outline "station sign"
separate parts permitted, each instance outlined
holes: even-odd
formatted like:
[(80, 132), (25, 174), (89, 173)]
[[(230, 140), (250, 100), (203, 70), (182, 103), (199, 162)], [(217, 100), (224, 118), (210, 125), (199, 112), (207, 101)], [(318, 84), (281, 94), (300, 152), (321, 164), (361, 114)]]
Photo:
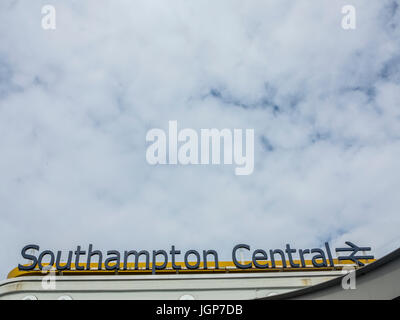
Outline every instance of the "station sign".
[[(40, 251), (39, 245), (31, 244), (24, 247), (21, 252), (22, 258), (28, 260), (28, 264), (18, 264), (19, 271), (43, 270), (45, 266), (53, 266), (57, 271), (80, 270), (91, 270), (91, 263), (97, 263), (98, 270), (126, 270), (131, 269), (130, 264), (134, 263), (134, 269), (138, 271), (140, 259), (145, 261), (145, 269), (154, 271), (166, 269), (169, 262), (174, 270), (182, 270), (182, 263), (177, 263), (178, 256), (182, 256), (182, 252), (172, 245), (170, 250), (155, 250), (151, 252), (146, 250), (131, 250), (122, 252), (115, 250), (110, 250), (105, 253), (99, 250), (94, 250), (91, 243), (86, 252), (81, 246), (77, 246), (76, 250), (71, 250), (67, 252), (46, 250)], [(307, 268), (306, 259), (311, 261), (313, 267), (321, 268), (326, 267), (335, 267), (335, 263), (329, 243), (325, 241), (324, 248), (296, 249), (287, 243), (284, 249), (273, 249), (269, 250), (259, 249), (252, 250), (250, 246), (246, 244), (235, 245), (232, 250), (232, 263), (239, 269), (264, 269), (277, 267), (276, 261), (280, 261), (280, 268)], [(188, 250), (183, 254), (184, 266), (188, 270), (205, 269), (219, 269), (219, 258), (216, 250), (204, 250), (200, 252), (196, 250)], [(335, 248), (335, 252), (339, 254), (336, 261), (350, 261), (359, 266), (363, 266), (365, 260), (374, 259), (374, 255), (366, 255), (365, 252), (371, 251), (371, 247), (360, 247), (349, 241), (345, 241), (347, 247)], [(243, 258), (244, 254), (251, 257), (251, 261), (245, 262)]]

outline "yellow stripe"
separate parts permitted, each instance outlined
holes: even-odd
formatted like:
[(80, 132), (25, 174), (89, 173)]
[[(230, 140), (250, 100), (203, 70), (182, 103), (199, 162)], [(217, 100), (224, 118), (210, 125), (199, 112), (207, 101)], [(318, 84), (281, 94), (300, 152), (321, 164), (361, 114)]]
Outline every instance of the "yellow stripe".
[[(336, 270), (340, 270), (342, 264), (350, 265), (354, 265), (354, 263), (350, 261), (339, 261), (335, 258), (334, 261), (335, 267), (324, 267), (320, 268), (314, 267), (311, 260), (306, 260), (306, 268), (296, 268), (290, 267), (289, 261), (286, 262), (287, 268), (282, 268), (282, 261), (275, 261), (276, 268), (259, 269), (254, 267), (247, 269), (239, 269), (230, 261), (223, 261), (219, 262), (219, 269), (215, 269), (215, 263), (211, 261), (208, 264), (208, 269), (203, 269), (204, 264), (200, 263), (199, 269), (192, 270), (186, 268), (184, 262), (176, 262), (176, 265), (181, 266), (182, 270), (173, 270), (171, 262), (167, 263), (166, 269), (156, 270), (157, 274), (193, 273), (216, 273), (237, 272), (241, 273), (246, 272), (260, 272), (283, 271), (320, 271), (336, 269)], [(98, 270), (98, 263), (90, 263), (90, 270), (75, 270), (75, 264), (71, 263), (71, 270), (61, 271), (55, 271), (59, 274), (66, 275), (113, 275), (117, 274), (121, 275), (134, 274), (152, 274), (152, 265), (150, 262), (150, 270), (145, 269), (146, 265), (145, 263), (138, 263), (138, 270), (134, 269), (135, 265), (134, 263), (127, 263), (128, 270), (122, 270), (124, 266), (122, 262), (120, 265), (120, 270), (105, 270), (104, 264), (102, 264), (102, 270)], [(39, 276), (47, 273), (47, 271), (42, 271), (37, 268), (31, 271), (21, 271), (17, 268), (14, 268), (7, 276), (8, 279), (23, 276)], [(376, 261), (371, 259), (369, 260), (359, 260), (365, 264), (366, 264)], [(86, 269), (86, 263), (81, 263), (78, 265)], [(301, 264), (300, 260), (295, 260), (294, 263)], [(322, 259), (316, 259), (318, 263), (322, 263)], [(251, 263), (251, 261), (245, 261), (243, 264)], [(260, 263), (266, 263), (261, 261), (260, 261)], [(266, 261), (270, 264), (270, 261)]]

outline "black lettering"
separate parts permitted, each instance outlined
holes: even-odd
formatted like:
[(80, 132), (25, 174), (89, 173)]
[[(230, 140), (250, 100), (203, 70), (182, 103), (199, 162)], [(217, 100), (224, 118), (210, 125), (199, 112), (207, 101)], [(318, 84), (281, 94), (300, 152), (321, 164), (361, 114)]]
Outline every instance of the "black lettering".
[(286, 259), (283, 251), (279, 249), (274, 249), (276, 250), (270, 250), (271, 264), (272, 268), (276, 268), (275, 259), (274, 255), (277, 253), (281, 255), (282, 266), (285, 268), (287, 267), (286, 263)]
[(296, 268), (300, 267), (300, 265), (295, 263), (293, 260), (292, 253), (296, 253), (297, 250), (295, 249), (291, 249), (289, 244), (286, 244), (286, 250), (285, 250), (288, 256), (290, 265), (292, 266), (290, 267), (296, 267)]
[(244, 265), (244, 264), (239, 263), (239, 262), (236, 257), (236, 251), (241, 248), (243, 248), (249, 250), (250, 250), (250, 246), (245, 244), (239, 244), (235, 246), (232, 252), (232, 259), (235, 265), (240, 269), (247, 269), (252, 267), (252, 264), (250, 263)]
[(330, 262), (330, 266), (333, 267), (334, 267), (334, 261), (332, 257), (331, 250), (328, 242), (325, 242), (325, 247), (327, 252), (328, 258)]
[(303, 249), (305, 250), (299, 249), (299, 253), (302, 266), (304, 269), (306, 266), (305, 260), (304, 258), (304, 254), (309, 254), (310, 252), (310, 250), (308, 249)]
[(120, 268), (120, 254), (118, 251), (114, 250), (107, 251), (107, 253), (108, 256), (113, 255), (115, 255), (115, 257), (108, 257), (105, 261), (105, 266), (106, 270), (119, 270)]
[(77, 246), (77, 250), (75, 252), (75, 269), (78, 270), (84, 270), (84, 267), (79, 265), (80, 261), (79, 260), (81, 255), (85, 255), (86, 253), (86, 252), (81, 250), (81, 246)]
[(51, 267), (53, 266), (55, 261), (55, 257), (53, 252), (49, 250), (45, 250), (39, 255), (38, 262), (38, 266), (40, 270), (43, 270), (43, 262), (42, 264), (43, 258), (47, 255), (51, 256), (50, 257), (50, 262), (48, 264), (49, 267)]
[[(311, 250), (311, 253), (320, 253), (314, 256), (313, 256), (312, 260), (312, 264), (316, 267), (327, 267), (327, 263), (324, 251), (322, 249), (316, 248)], [(322, 263), (318, 263), (316, 260), (318, 259), (322, 259)]]
[[(184, 262), (187, 269), (198, 269), (198, 268), (200, 264), (200, 254), (195, 250), (190, 250), (186, 252), (184, 258)], [(195, 264), (193, 265), (189, 264), (188, 258), (191, 254), (195, 255), (197, 260)]]
[(203, 251), (204, 269), (208, 269), (208, 265), (207, 256), (211, 254), (212, 255), (214, 256), (215, 265), (215, 269), (219, 269), (219, 264), (218, 255), (216, 251), (214, 250), (203, 250)]
[(32, 264), (27, 266), (19, 264), (18, 267), (19, 270), (23, 271), (27, 271), (34, 270), (37, 264), (37, 258), (34, 256), (26, 253), (27, 251), (32, 249), (35, 250), (39, 251), (40, 247), (36, 245), (31, 244), (26, 246), (21, 250), (21, 254), (23, 258), (28, 260), (32, 260)]
[(93, 250), (93, 245), (91, 244), (90, 243), (87, 255), (87, 262), (86, 269), (89, 270), (91, 269), (91, 258), (95, 255), (99, 256), (98, 257), (98, 268), (96, 269), (101, 270), (102, 268), (102, 264), (103, 256), (101, 251), (97, 250)]
[(172, 264), (172, 268), (175, 270), (180, 270), (181, 268), (181, 266), (175, 264), (175, 254), (181, 254), (181, 251), (179, 250), (175, 250), (175, 246), (173, 245), (172, 245), (170, 253), (171, 254)]
[(72, 257), (73, 252), (71, 251), (68, 252), (68, 257), (67, 262), (63, 267), (61, 264), (61, 256), (62, 252), (60, 251), (57, 252), (56, 265), (56, 269), (60, 271), (66, 270), (70, 270), (71, 269)]
[(269, 267), (268, 263), (264, 264), (261, 264), (257, 262), (260, 261), (266, 261), (268, 258), (267, 254), (264, 250), (258, 249), (253, 252), (252, 259), (253, 263), (256, 268), (264, 269)]
[[(164, 250), (159, 250), (157, 251), (153, 250), (152, 268), (152, 272), (155, 273), (155, 270), (160, 270), (164, 269), (167, 265), (168, 261), (168, 256), (166, 251)], [(159, 255), (163, 255), (164, 257), (164, 261), (162, 265), (157, 265), (156, 262), (156, 257)]]

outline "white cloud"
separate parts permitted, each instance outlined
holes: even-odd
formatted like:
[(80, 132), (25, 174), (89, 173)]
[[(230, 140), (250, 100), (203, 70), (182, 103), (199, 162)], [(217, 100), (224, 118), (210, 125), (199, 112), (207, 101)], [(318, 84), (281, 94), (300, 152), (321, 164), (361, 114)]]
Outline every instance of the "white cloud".
[[(344, 239), (373, 246), (377, 255), (385, 254), (394, 243), (398, 246), (400, 170), (399, 79), (400, 52), (399, 1), (352, 1), (357, 10), (357, 30), (341, 29), (341, 8), (345, 1), (170, 1), (60, 1), (56, 1), (57, 31), (41, 30), (41, 6), (49, 1), (3, 1), (0, 5), (0, 196), (0, 244), (1, 260), (0, 272), (3, 276), (20, 261), (19, 251), (26, 243), (39, 243), (42, 247), (67, 248), (91, 242), (102, 248), (168, 248), (172, 243), (184, 248), (215, 248), (228, 253), (235, 243), (242, 242), (265, 248), (291, 243), (296, 246), (316, 246), (326, 239), (341, 245)], [(254, 174), (248, 177), (235, 176), (231, 167), (152, 167), (145, 162), (146, 130), (155, 127), (166, 128), (169, 120), (178, 120), (179, 126), (197, 128), (254, 128), (256, 133), (256, 164)]]

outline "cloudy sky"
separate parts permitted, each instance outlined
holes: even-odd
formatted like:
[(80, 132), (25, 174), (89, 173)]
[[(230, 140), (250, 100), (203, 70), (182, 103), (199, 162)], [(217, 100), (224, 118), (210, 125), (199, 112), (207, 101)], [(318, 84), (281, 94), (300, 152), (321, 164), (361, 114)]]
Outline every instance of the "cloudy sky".
[[(227, 259), (234, 244), (243, 242), (262, 249), (280, 248), (289, 243), (298, 248), (317, 247), (328, 241), (334, 246), (342, 246), (345, 240), (371, 246), (377, 258), (400, 246), (400, 1), (388, 0), (305, 0), (221, 1), (39, 0), (0, 0), (0, 279), (21, 262), (20, 251), (25, 244), (36, 243), (43, 249), (71, 249), (93, 243), (99, 249), (167, 249), (173, 244), (182, 249), (216, 249)], [(151, 166), (146, 161), (146, 132), (152, 128), (168, 128), (168, 120), (178, 120), (178, 128), (253, 128), (255, 132), (255, 167), (252, 176), (235, 176), (233, 166)], [(46, 3), (56, 7), (57, 30), (43, 30), (41, 8)], [(344, 30), (341, 25), (342, 6), (354, 4), (357, 15), (356, 30)]]

